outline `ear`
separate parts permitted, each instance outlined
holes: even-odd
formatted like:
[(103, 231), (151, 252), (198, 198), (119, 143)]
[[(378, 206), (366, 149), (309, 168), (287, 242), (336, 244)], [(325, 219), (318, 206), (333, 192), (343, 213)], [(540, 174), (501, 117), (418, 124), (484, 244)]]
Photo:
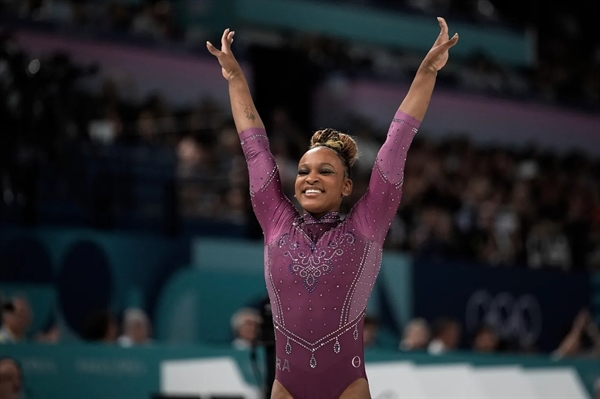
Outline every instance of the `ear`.
[(347, 178), (344, 181), (342, 189), (342, 196), (345, 197), (349, 196), (352, 192), (353, 186), (353, 182), (351, 179)]

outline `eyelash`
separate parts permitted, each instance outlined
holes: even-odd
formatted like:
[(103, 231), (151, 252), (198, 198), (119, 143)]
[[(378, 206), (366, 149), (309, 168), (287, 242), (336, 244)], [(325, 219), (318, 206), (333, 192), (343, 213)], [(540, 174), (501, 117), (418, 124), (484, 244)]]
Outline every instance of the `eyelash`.
[[(318, 173), (325, 175), (331, 174), (334, 173), (333, 171), (329, 170), (322, 170)], [(299, 172), (298, 170), (298, 175), (304, 175), (308, 174), (308, 171), (304, 170), (300, 170)]]

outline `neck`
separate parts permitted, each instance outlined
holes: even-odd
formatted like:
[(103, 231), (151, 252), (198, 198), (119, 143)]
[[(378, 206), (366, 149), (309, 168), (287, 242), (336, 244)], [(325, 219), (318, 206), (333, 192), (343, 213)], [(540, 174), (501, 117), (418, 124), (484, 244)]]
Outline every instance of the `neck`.
[(334, 210), (330, 211), (317, 213), (311, 212), (304, 210), (304, 214), (307, 214), (311, 216), (316, 219), (319, 219), (324, 216), (330, 214), (335, 213), (339, 213), (339, 208), (338, 210)]

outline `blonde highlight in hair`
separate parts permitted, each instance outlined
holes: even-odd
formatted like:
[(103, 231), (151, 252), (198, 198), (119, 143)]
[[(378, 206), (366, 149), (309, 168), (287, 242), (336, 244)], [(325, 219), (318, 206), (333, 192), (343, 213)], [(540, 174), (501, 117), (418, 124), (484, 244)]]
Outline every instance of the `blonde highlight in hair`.
[(341, 159), (347, 170), (346, 169), (348, 175), (350, 174), (350, 170), (358, 158), (358, 148), (355, 140), (350, 136), (346, 134), (330, 128), (319, 130), (313, 134), (310, 143), (310, 149), (321, 147), (326, 147), (336, 152), (336, 153)]

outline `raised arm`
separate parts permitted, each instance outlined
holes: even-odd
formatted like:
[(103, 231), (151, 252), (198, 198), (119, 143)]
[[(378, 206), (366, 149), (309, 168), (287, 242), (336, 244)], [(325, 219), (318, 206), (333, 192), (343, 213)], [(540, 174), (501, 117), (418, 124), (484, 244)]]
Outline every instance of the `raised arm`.
[(382, 244), (399, 206), (401, 197), (405, 163), (408, 150), (426, 112), (434, 89), (437, 73), (447, 62), (449, 49), (458, 42), (458, 34), (449, 39), (447, 24), (443, 18), (437, 18), (440, 25), (440, 33), (432, 47), (422, 62), (406, 96), (402, 102), (390, 126), (387, 137), (377, 156), (367, 191), (354, 208), (351, 216), (359, 221), (362, 230), (367, 237), (376, 240)]
[(264, 129), (264, 125), (255, 107), (247, 81), (241, 68), (234, 56), (231, 50), (231, 46), (235, 32), (226, 29), (223, 34), (221, 40), (221, 50), (216, 49), (210, 42), (207, 42), (207, 47), (210, 53), (217, 58), (222, 68), (223, 77), (228, 81), (230, 100), (234, 121), (239, 134), (253, 128)]
[(444, 67), (448, 60), (449, 54), (449, 49), (455, 45), (458, 41), (458, 33), (449, 39), (447, 22), (442, 18), (438, 16), (438, 20), (440, 27), (440, 32), (433, 46), (424, 59), (421, 64), (406, 96), (400, 106), (398, 111), (411, 116), (419, 121), (422, 121), (428, 108), (435, 84), (438, 71)]
[(250, 183), (250, 192), (253, 209), (265, 235), (265, 239), (268, 243), (279, 228), (288, 220), (293, 217), (295, 209), (289, 200), (283, 195), (278, 167), (272, 154), (269, 149), (269, 144), (263, 123), (255, 107), (247, 81), (241, 68), (231, 50), (234, 32), (226, 28), (221, 39), (221, 50), (214, 47), (211, 43), (207, 41), (207, 48), (218, 60), (222, 68), (222, 74), (228, 83), (231, 107), (233, 116), (249, 171)]

